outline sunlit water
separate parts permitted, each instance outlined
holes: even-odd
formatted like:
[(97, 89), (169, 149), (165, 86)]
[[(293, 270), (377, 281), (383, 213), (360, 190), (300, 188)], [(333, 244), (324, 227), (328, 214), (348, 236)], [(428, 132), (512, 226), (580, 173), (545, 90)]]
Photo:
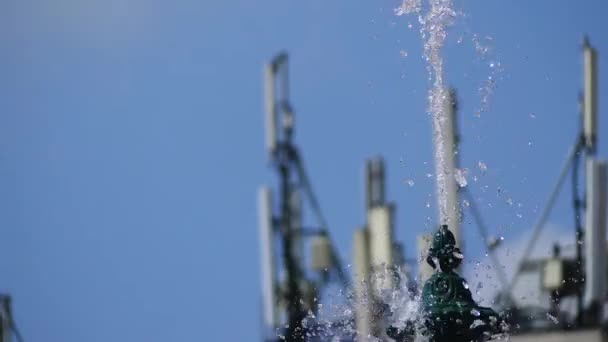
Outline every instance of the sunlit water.
[[(356, 341), (375, 342), (385, 341), (386, 337), (382, 331), (389, 326), (404, 329), (406, 322), (421, 322), (420, 299), (419, 294), (412, 292), (407, 275), (398, 269), (395, 273), (387, 271), (374, 274), (368, 283), (362, 284), (370, 288), (371, 298), (357, 298), (352, 289), (338, 289), (324, 296), (323, 303), (317, 303), (318, 309), (316, 313), (310, 311), (303, 323), (307, 330), (307, 338), (311, 341), (338, 341), (354, 337)], [(423, 53), (430, 81), (428, 95), (428, 112), (432, 120), (437, 196), (440, 220), (444, 222), (448, 218), (447, 183), (450, 177), (455, 177), (459, 187), (467, 186), (466, 172), (462, 170), (451, 171), (445, 161), (445, 142), (448, 128), (446, 99), (448, 95), (448, 88), (444, 79), (444, 62), (442, 50), (447, 37), (447, 28), (453, 24), (459, 14), (454, 10), (452, 0), (403, 0), (401, 6), (395, 10), (396, 15), (413, 15), (417, 18), (424, 48)], [(487, 109), (489, 98), (495, 86), (497, 73), (501, 72), (500, 63), (489, 61), (490, 73), (478, 89), (481, 99), (481, 106), (474, 114), (478, 115)], [(370, 310), (374, 316), (376, 323), (381, 322), (379, 335), (359, 336), (355, 324), (355, 316), (358, 310)], [(475, 49), (482, 61), (486, 61), (489, 48), (476, 34), (471, 38)], [(386, 277), (393, 277), (395, 286), (390, 289), (378, 287)], [(417, 330), (416, 342), (426, 342), (421, 330)], [(508, 339), (507, 335), (495, 336), (500, 339)], [(480, 282), (476, 289), (477, 295), (482, 286)], [(377, 310), (379, 302), (383, 306), (383, 310)], [(413, 181), (407, 184), (413, 187)]]
[[(387, 270), (375, 273), (370, 281), (360, 284), (370, 289), (371, 297), (357, 298), (352, 289), (334, 289), (324, 296), (323, 303), (318, 303), (318, 311), (314, 314), (311, 310), (304, 321), (304, 325), (307, 329), (307, 337), (309, 341), (343, 341), (352, 338), (362, 342), (376, 342), (387, 341), (387, 337), (382, 333), (389, 325), (399, 328), (405, 328), (405, 322), (420, 322), (420, 301), (418, 295), (413, 293), (406, 274), (399, 269), (391, 271)], [(355, 324), (355, 315), (361, 310), (366, 310), (372, 314), (375, 327), (381, 331), (377, 336), (373, 334), (365, 336), (358, 335), (357, 328)], [(397, 284), (391, 289), (382, 288), (374, 284), (381, 284), (389, 276)], [(420, 333), (420, 338), (415, 341), (419, 342), (426, 341)]]
[(404, 0), (402, 4), (396, 11), (397, 15), (413, 14), (417, 15), (420, 26), (420, 32), (424, 45), (424, 54), (431, 83), (428, 95), (428, 110), (432, 118), (435, 166), (437, 199), (439, 210), (440, 223), (445, 224), (448, 216), (447, 183), (449, 177), (454, 177), (453, 171), (446, 165), (445, 154), (445, 144), (448, 127), (447, 126), (446, 99), (448, 95), (447, 87), (444, 81), (444, 63), (441, 51), (447, 36), (446, 28), (453, 23), (457, 14), (453, 7), (452, 0), (430, 0), (424, 4), (419, 0)]

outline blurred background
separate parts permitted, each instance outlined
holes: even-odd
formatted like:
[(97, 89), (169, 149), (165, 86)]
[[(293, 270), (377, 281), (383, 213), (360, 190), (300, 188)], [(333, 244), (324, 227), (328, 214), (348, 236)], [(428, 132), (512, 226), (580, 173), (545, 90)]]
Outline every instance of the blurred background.
[[(384, 158), (386, 199), (394, 204), (394, 240), (401, 242), (404, 259), (412, 260), (411, 274), (417, 273), (417, 236), (435, 231), (437, 222), (431, 120), (426, 112), (428, 78), (416, 16), (395, 16), (399, 1), (275, 1), (7, 0), (0, 5), (0, 290), (12, 297), (12, 314), (24, 340), (65, 342), (128, 341), (258, 341), (268, 334), (262, 309), (257, 190), (264, 183), (278, 189), (278, 178), (265, 145), (263, 66), (282, 50), (289, 54), (289, 100), (295, 114), (293, 141), (297, 144), (331, 236), (332, 246), (350, 280), (353, 232), (366, 223), (364, 164), (371, 156)], [(458, 101), (459, 166), (466, 175), (466, 187), (483, 217), (489, 236), (501, 243), (495, 251), (508, 276), (512, 276), (580, 128), (579, 94), (583, 91), (583, 36), (597, 49), (598, 109), (596, 157), (606, 160), (608, 139), (603, 104), (608, 102), (605, 88), (608, 42), (605, 1), (474, 1), (454, 2), (461, 15), (449, 30), (444, 52), (446, 83), (455, 88)], [(473, 297), (489, 306), (500, 289), (493, 271), (481, 272), (477, 264), (492, 264), (473, 217), (465, 214), (460, 228), (465, 260), (462, 273), (471, 283), (486, 282)], [(576, 246), (572, 188), (565, 184), (531, 254), (538, 258), (551, 256), (554, 242), (562, 243), (564, 254)], [(539, 292), (537, 283), (521, 291)], [(516, 297), (536, 296), (520, 292)]]

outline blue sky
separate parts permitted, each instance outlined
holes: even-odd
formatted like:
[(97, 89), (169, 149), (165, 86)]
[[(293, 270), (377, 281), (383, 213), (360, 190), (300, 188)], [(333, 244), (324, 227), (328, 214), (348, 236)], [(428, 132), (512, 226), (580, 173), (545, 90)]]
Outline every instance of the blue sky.
[[(55, 1), (11, 0), (0, 3), (0, 109), (0, 290), (13, 293), (16, 318), (27, 341), (81, 342), (108, 341), (251, 341), (260, 336), (256, 193), (259, 184), (275, 182), (266, 162), (263, 140), (261, 66), (282, 48), (290, 53), (292, 101), (297, 113), (296, 137), (343, 259), (350, 257), (351, 231), (364, 222), (362, 168), (365, 158), (381, 153), (386, 158), (389, 198), (397, 202), (397, 237), (406, 244), (408, 258), (414, 255), (414, 237), (434, 218), (433, 181), (425, 175), (433, 170), (430, 122), (425, 112), (426, 74), (418, 32), (406, 26), (415, 19), (392, 15), (399, 1), (226, 1), (60, 0)], [(445, 51), (447, 81), (458, 89), (461, 104), (462, 163), (479, 181), (469, 181), (492, 231), (513, 242), (534, 224), (577, 128), (577, 97), (581, 83), (580, 45), (585, 32), (600, 52), (600, 114), (608, 100), (602, 84), (608, 77), (608, 38), (603, 14), (608, 9), (604, 1), (475, 1), (459, 1), (457, 5), (466, 15), (451, 31)], [(473, 114), (480, 104), (477, 88), (488, 75), (490, 59), (505, 67), (487, 112), (478, 117)], [(574, 230), (567, 188), (551, 218), (552, 225), (566, 232)], [(481, 61), (471, 43), (471, 33), (492, 37), (492, 58)], [(466, 221), (467, 257), (476, 260), (482, 255), (476, 228)], [(606, 120), (600, 115), (600, 155), (606, 158)], [(481, 159), (489, 167), (483, 176), (476, 166)]]

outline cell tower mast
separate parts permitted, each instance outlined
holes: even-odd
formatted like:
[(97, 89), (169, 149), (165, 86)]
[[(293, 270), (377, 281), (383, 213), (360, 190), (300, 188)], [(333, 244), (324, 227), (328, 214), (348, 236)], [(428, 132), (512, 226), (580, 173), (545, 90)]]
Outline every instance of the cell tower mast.
[[(259, 194), (262, 283), (262, 294), (264, 314), (265, 337), (273, 342), (279, 334), (286, 341), (305, 341), (307, 329), (302, 322), (310, 310), (315, 313), (317, 292), (332, 275), (336, 275), (343, 284), (347, 283), (346, 277), (340, 265), (339, 259), (330, 241), (326, 222), (305, 170), (302, 158), (297, 147), (293, 142), (294, 124), (294, 113), (289, 101), (288, 74), (287, 66), (288, 58), (287, 53), (281, 53), (265, 66), (264, 76), (265, 88), (265, 105), (266, 147), (271, 164), (279, 175), (278, 190), (279, 195), (277, 208), (273, 207), (272, 192), (269, 187), (263, 187)], [(306, 237), (311, 237), (311, 269), (320, 275), (321, 280), (316, 283), (312, 280), (305, 264), (303, 249)], [(318, 225), (314, 227), (304, 228), (302, 224), (302, 198), (306, 198)], [(276, 258), (277, 250), (280, 250), (280, 258)]]

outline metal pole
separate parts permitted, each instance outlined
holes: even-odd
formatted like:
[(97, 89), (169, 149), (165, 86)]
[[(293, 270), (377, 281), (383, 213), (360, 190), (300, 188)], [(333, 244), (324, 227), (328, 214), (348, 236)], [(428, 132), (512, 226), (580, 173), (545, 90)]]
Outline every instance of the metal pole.
[(286, 337), (286, 341), (302, 341), (305, 335), (302, 324), (302, 321), (305, 316), (301, 307), (300, 301), (302, 297), (300, 293), (299, 284), (299, 268), (293, 254), (293, 243), (294, 231), (292, 225), (290, 201), (289, 200), (292, 193), (292, 187), (290, 181), (290, 158), (292, 147), (288, 141), (282, 147), (279, 163), (280, 184), (281, 198), (281, 228), (283, 244), (283, 256), (285, 264), (287, 281), (286, 301), (288, 317), (288, 325)]
[(572, 188), (573, 204), (575, 225), (576, 257), (576, 278), (577, 287), (576, 285), (577, 313), (576, 320), (579, 327), (583, 325), (583, 287), (584, 275), (582, 261), (583, 230), (582, 228), (580, 211), (581, 207), (581, 202), (578, 196), (578, 170), (583, 139), (582, 140), (582, 134), (573, 158), (572, 167)]
[(447, 223), (451, 232), (455, 235), (456, 244), (463, 252), (464, 249), (460, 221), (460, 213), (459, 198), (460, 186), (456, 181), (456, 173), (458, 166), (458, 137), (456, 121), (457, 121), (457, 106), (456, 93), (454, 89), (449, 89), (446, 94), (445, 105), (444, 142), (443, 140), (444, 161), (447, 173), (446, 187), (447, 209)]
[(11, 342), (13, 335), (13, 329), (11, 309), (11, 300), (10, 296), (6, 295), (1, 295), (0, 298), (1, 311), (0, 324), (1, 331), (0, 332), (0, 342)]

